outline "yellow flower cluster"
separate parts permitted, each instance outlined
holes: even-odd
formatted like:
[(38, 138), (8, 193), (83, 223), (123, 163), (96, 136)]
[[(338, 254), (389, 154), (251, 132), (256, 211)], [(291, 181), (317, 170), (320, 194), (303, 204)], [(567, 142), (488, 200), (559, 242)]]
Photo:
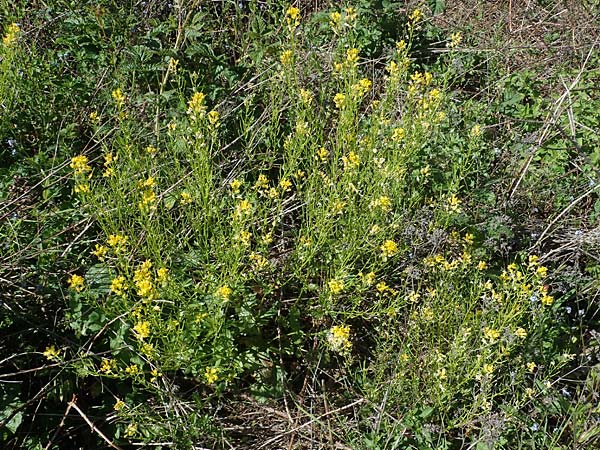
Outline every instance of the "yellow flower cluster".
[(456, 32), (451, 34), (450, 40), (447, 45), (450, 48), (456, 48), (462, 43), (463, 37), (461, 32)]
[(356, 67), (358, 64), (358, 60), (359, 50), (356, 48), (351, 48), (347, 50), (346, 55), (346, 64), (350, 67)]
[(205, 371), (205, 378), (207, 383), (210, 384), (214, 384), (219, 379), (218, 374), (218, 368), (214, 367), (207, 367)]
[(398, 251), (398, 247), (396, 243), (392, 240), (386, 240), (380, 247), (381, 252), (384, 259), (384, 260), (395, 255)]
[(84, 288), (84, 286), (85, 282), (83, 277), (75, 274), (70, 277), (68, 281), (69, 285), (69, 287), (77, 292), (81, 292)]
[(136, 323), (137, 324), (133, 327), (133, 331), (135, 335), (138, 340), (143, 340), (149, 337), (150, 335), (150, 323), (147, 321), (143, 321)]
[(235, 206), (234, 217), (238, 219), (241, 219), (245, 217), (250, 215), (252, 211), (252, 204), (247, 200), (243, 199)]
[(406, 136), (406, 132), (404, 128), (400, 127), (397, 127), (393, 130), (391, 138), (393, 142), (400, 142)]
[(143, 300), (150, 301), (156, 298), (156, 290), (151, 272), (152, 264), (151, 260), (146, 260), (135, 270), (133, 280), (137, 293)]
[(500, 336), (500, 332), (497, 330), (489, 327), (485, 327), (483, 331), (483, 336), (484, 340), (490, 343), (494, 343), (498, 340)]
[(300, 89), (299, 94), (300, 101), (305, 105), (307, 106), (311, 105), (311, 104), (313, 100), (313, 94), (309, 91), (304, 89)]
[(198, 116), (203, 116), (206, 111), (205, 100), (205, 94), (201, 92), (194, 92), (191, 98), (188, 102), (188, 107), (187, 114), (191, 116), (194, 120)]
[(114, 172), (113, 163), (118, 160), (118, 155), (115, 155), (111, 152), (104, 155), (104, 162), (103, 164), (104, 168), (103, 177), (110, 177)]
[(331, 28), (335, 34), (340, 34), (344, 25), (351, 26), (356, 21), (357, 15), (356, 11), (353, 7), (349, 7), (344, 10), (344, 15), (340, 12), (331, 12), (329, 15), (329, 24)]
[(99, 371), (102, 373), (106, 374), (110, 374), (117, 371), (118, 366), (116, 360), (112, 359), (103, 358), (101, 362)]
[(345, 94), (341, 93), (336, 93), (334, 97), (333, 101), (336, 107), (336, 108), (342, 110), (345, 105), (346, 98)]
[(217, 129), (218, 128), (220, 124), (219, 120), (220, 116), (219, 112), (215, 110), (212, 110), (208, 112), (207, 117), (209, 125), (209, 128), (213, 129)]
[(380, 196), (380, 197), (371, 201), (370, 206), (372, 209), (379, 208), (384, 212), (388, 212), (391, 211), (392, 207), (392, 203), (391, 199), (387, 196)]
[(357, 84), (352, 85), (351, 90), (355, 97), (360, 98), (366, 94), (371, 88), (372, 84), (371, 80), (367, 79), (368, 78), (364, 78), (360, 80), (356, 83)]
[(89, 165), (87, 156), (82, 155), (78, 155), (71, 159), (70, 167), (74, 170), (75, 175), (81, 175), (91, 171), (91, 167)]
[(408, 16), (410, 24), (414, 26), (415, 25), (419, 23), (423, 18), (423, 14), (420, 9), (416, 9), (412, 11), (412, 13)]
[(327, 335), (327, 341), (329, 345), (332, 350), (338, 353), (347, 353), (351, 350), (352, 346), (352, 342), (350, 340), (350, 326), (346, 325), (340, 325), (338, 326), (333, 326), (329, 331)]
[(47, 360), (59, 360), (60, 358), (60, 350), (57, 350), (54, 345), (47, 347), (43, 353), (43, 356), (45, 356)]
[(139, 366), (135, 364), (133, 364), (125, 368), (125, 372), (129, 375), (134, 376), (140, 373), (141, 371)]
[(128, 288), (126, 281), (126, 278), (123, 276), (118, 276), (111, 281), (111, 288), (110, 288), (113, 293), (118, 296), (124, 296), (126, 291)]
[(108, 252), (108, 248), (102, 245), (96, 243), (95, 248), (95, 250), (91, 252), (94, 255), (101, 261), (104, 261), (105, 257)]
[(226, 285), (222, 285), (224, 286), (219, 287), (216, 292), (215, 294), (216, 296), (221, 298), (224, 300), (229, 300), (233, 292), (231, 288)]
[(320, 147), (317, 151), (316, 153), (316, 157), (321, 160), (319, 161), (325, 162), (327, 159), (329, 155), (329, 151), (324, 147)]
[(292, 31), (296, 29), (300, 24), (301, 20), (301, 16), (300, 11), (297, 7), (289, 7), (287, 11), (286, 12), (286, 20), (288, 27), (289, 30)]
[(347, 155), (342, 157), (342, 161), (344, 168), (345, 171), (356, 169), (360, 164), (360, 156), (353, 151), (350, 151)]
[(124, 105), (126, 99), (125, 96), (122, 91), (121, 88), (116, 88), (116, 89), (112, 91), (111, 95), (117, 106), (117, 107), (122, 108)]
[(20, 27), (15, 23), (13, 23), (9, 25), (5, 35), (3, 37), (2, 41), (4, 46), (9, 47), (13, 46), (16, 42), (20, 31)]
[(183, 205), (187, 205), (191, 204), (193, 200), (191, 195), (190, 193), (186, 191), (182, 191), (180, 194), (180, 204)]
[(141, 199), (138, 203), (139, 210), (145, 211), (149, 210), (156, 209), (157, 196), (154, 190), (156, 183), (153, 177), (151, 176), (146, 179), (147, 180), (141, 181), (138, 186), (141, 192)]
[(239, 194), (240, 190), (241, 187), (243, 183), (238, 179), (233, 179), (229, 184), (229, 186), (233, 194), (235, 195)]
[(337, 295), (341, 293), (344, 289), (345, 288), (345, 284), (343, 280), (335, 279), (333, 279), (328, 282), (328, 286), (330, 291), (333, 295)]
[(107, 243), (114, 251), (115, 253), (119, 253), (125, 250), (128, 240), (126, 236), (119, 234), (112, 234), (108, 236)]
[(286, 66), (291, 66), (293, 63), (293, 51), (288, 49), (288, 50), (283, 51), (280, 56), (280, 61), (283, 66), (288, 67)]

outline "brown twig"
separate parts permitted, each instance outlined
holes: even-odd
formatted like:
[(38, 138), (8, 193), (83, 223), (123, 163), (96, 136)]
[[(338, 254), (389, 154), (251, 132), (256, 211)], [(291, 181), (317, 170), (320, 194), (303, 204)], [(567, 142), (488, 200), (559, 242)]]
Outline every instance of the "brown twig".
[(122, 448), (116, 445), (101, 432), (91, 421), (80, 408), (76, 405), (76, 395), (74, 394), (72, 399), (68, 405), (77, 411), (77, 412), (91, 428), (91, 430), (97, 434), (112, 448), (119, 450), (123, 450)]

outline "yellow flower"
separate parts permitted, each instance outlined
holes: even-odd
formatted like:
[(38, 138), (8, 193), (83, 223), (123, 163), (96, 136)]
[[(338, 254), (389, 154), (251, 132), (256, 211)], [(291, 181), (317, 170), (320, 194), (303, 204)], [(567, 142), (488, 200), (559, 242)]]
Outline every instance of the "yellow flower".
[(179, 62), (180, 61), (174, 58), (170, 58), (169, 61), (168, 66), (168, 70), (175, 72), (177, 72), (177, 69)]
[(409, 20), (413, 25), (416, 24), (422, 20), (423, 16), (423, 14), (420, 9), (416, 9), (412, 11), (412, 12), (409, 16)]
[(242, 245), (246, 246), (250, 245), (252, 236), (252, 233), (246, 230), (242, 230), (237, 236), (237, 238), (241, 243)]
[(304, 89), (300, 89), (299, 94), (300, 99), (303, 104), (307, 105), (307, 106), (311, 104), (313, 99), (312, 93), (309, 91)]
[(473, 245), (474, 241), (474, 235), (471, 233), (466, 233), (464, 237), (463, 238), (465, 245), (469, 246)]
[(527, 332), (524, 328), (520, 327), (518, 327), (515, 331), (515, 335), (520, 338), (523, 339), (527, 336)]
[(204, 103), (205, 101), (205, 94), (201, 92), (194, 92), (191, 98), (188, 102), (188, 107), (187, 114), (195, 116), (196, 115), (202, 115), (206, 112), (206, 107)]
[(396, 243), (392, 240), (387, 240), (381, 245), (380, 249), (384, 258), (385, 259), (389, 257), (394, 256), (398, 251), (398, 247)]
[(136, 375), (140, 373), (141, 372), (139, 366), (135, 364), (133, 364), (125, 368), (125, 372), (129, 375)]
[(102, 373), (107, 374), (113, 373), (111, 372), (116, 371), (117, 367), (117, 361), (112, 359), (103, 358), (101, 362), (100, 369), (98, 370)]
[(483, 365), (483, 372), (484, 374), (489, 375), (493, 373), (494, 371), (494, 366), (491, 364), (487, 363)]
[(344, 166), (344, 170), (351, 170), (357, 168), (360, 164), (360, 158), (358, 154), (357, 155), (354, 151), (350, 151), (347, 156), (342, 157), (342, 161)]
[(361, 97), (365, 94), (371, 89), (372, 83), (369, 79), (365, 78), (363, 78), (356, 84), (352, 86), (352, 90), (360, 97)]
[(254, 252), (249, 255), (250, 260), (253, 264), (253, 266), (255, 270), (261, 270), (268, 266), (268, 261), (265, 257), (258, 253)]
[(124, 296), (125, 292), (128, 288), (126, 284), (126, 280), (124, 276), (120, 276), (118, 277), (113, 279), (111, 283), (111, 291), (115, 293), (116, 295), (120, 296)]
[(157, 148), (152, 145), (148, 145), (145, 150), (148, 155), (154, 156), (157, 152)]
[(214, 367), (207, 367), (205, 371), (205, 377), (208, 384), (214, 384), (219, 379), (218, 374), (218, 368)]
[(536, 276), (538, 276), (540, 278), (546, 278), (547, 274), (547, 267), (543, 266), (539, 266), (536, 270)]
[(363, 276), (361, 271), (361, 273), (358, 275), (361, 275), (362, 279), (364, 285), (369, 286), (370, 286), (374, 283), (376, 276), (375, 272), (372, 271)]
[(406, 132), (404, 128), (400, 127), (393, 129), (392, 137), (391, 137), (393, 142), (398, 142), (400, 141), (406, 136)]
[(554, 300), (555, 299), (551, 296), (545, 293), (544, 293), (541, 298), (541, 303), (546, 306), (550, 306), (553, 304)]
[(383, 281), (376, 285), (376, 289), (381, 293), (383, 293), (389, 290), (390, 290), (389, 286)]
[(447, 45), (450, 48), (455, 48), (459, 46), (462, 43), (463, 37), (461, 32), (456, 32), (451, 34), (450, 41)]
[(293, 51), (291, 50), (286, 50), (281, 53), (280, 57), (280, 61), (283, 66), (291, 66), (293, 62)]
[(69, 287), (77, 292), (81, 292), (84, 288), (84, 278), (81, 276), (75, 274), (70, 277), (68, 281), (69, 285)]
[(13, 45), (16, 41), (19, 33), (20, 31), (20, 27), (15, 23), (11, 23), (13, 24), (9, 25), (6, 33), (3, 37), (3, 45), (7, 47), (9, 47)]
[(124, 435), (129, 438), (135, 436), (137, 432), (137, 424), (131, 423), (126, 427)]
[(88, 157), (83, 155), (79, 155), (72, 158), (71, 161), (70, 166), (74, 171), (76, 175), (84, 174), (85, 173), (91, 171), (91, 167), (88, 164)]
[(477, 137), (481, 136), (482, 132), (482, 130), (481, 125), (477, 124), (473, 126), (470, 131), (470, 135), (473, 137)]
[(292, 184), (289, 180), (285, 179), (282, 179), (279, 184), (279, 185), (284, 192), (288, 192), (291, 190)]
[(484, 339), (485, 339), (491, 343), (493, 343), (500, 337), (500, 333), (498, 330), (487, 327), (485, 327), (483, 331)]
[(163, 375), (159, 370), (155, 368), (150, 372), (152, 377), (150, 380), (151, 383), (155, 382), (157, 378), (162, 376)]
[(241, 200), (236, 206), (235, 211), (235, 215), (239, 218), (249, 215), (251, 213), (252, 207), (251, 203), (247, 200)]
[(355, 66), (358, 64), (358, 60), (359, 50), (356, 48), (351, 48), (347, 50), (346, 55), (346, 62), (351, 66)]
[(381, 196), (377, 199), (373, 200), (370, 204), (371, 208), (380, 208), (382, 211), (387, 212), (391, 211), (392, 207), (392, 203), (391, 199), (387, 196)]
[(208, 120), (209, 124), (212, 128), (218, 128), (220, 115), (219, 115), (218, 111), (214, 110), (211, 110), (207, 115)]
[(333, 295), (336, 295), (340, 293), (344, 290), (345, 284), (343, 280), (342, 280), (333, 279), (328, 282), (328, 286), (330, 291)]
[(156, 278), (159, 283), (163, 283), (167, 281), (168, 277), (169, 269), (162, 267), (157, 270), (157, 274)]
[(262, 174), (260, 174), (254, 186), (259, 191), (267, 189), (269, 185), (269, 181), (266, 175)]
[(299, 8), (295, 7), (289, 7), (287, 11), (286, 12), (286, 21), (288, 25), (289, 30), (292, 31), (297, 27), (300, 25), (301, 17)]
[(113, 90), (111, 94), (112, 97), (115, 102), (115, 103), (119, 108), (123, 106), (125, 101), (125, 97), (120, 88), (116, 88), (118, 89)]
[(529, 362), (525, 365), (527, 366), (527, 370), (531, 373), (533, 373), (535, 370), (537, 366), (538, 365), (534, 362)]
[(339, 353), (346, 353), (351, 350), (352, 344), (349, 338), (350, 336), (350, 326), (346, 325), (342, 325), (338, 326), (333, 326), (329, 331), (327, 335), (327, 340), (332, 350)]
[(239, 180), (237, 179), (233, 179), (229, 184), (231, 190), (233, 194), (238, 194), (243, 183)]
[(332, 29), (336, 34), (340, 31), (342, 22), (342, 16), (340, 12), (334, 12), (330, 13), (329, 18), (330, 19), (329, 24)]
[(477, 269), (481, 271), (486, 270), (488, 268), (488, 264), (486, 262), (481, 260), (481, 261), (478, 262)]
[(122, 400), (118, 399), (117, 400), (115, 404), (114, 404), (113, 408), (115, 411), (119, 411), (125, 407), (126, 406), (124, 402)]
[(184, 191), (180, 193), (180, 203), (183, 205), (187, 205), (192, 203), (192, 196), (186, 191)]
[(107, 243), (110, 247), (114, 249), (118, 252), (123, 250), (128, 240), (126, 236), (118, 234), (112, 234), (108, 236)]
[(217, 289), (216, 294), (219, 298), (220, 297), (225, 300), (229, 300), (229, 299), (233, 292), (231, 288), (227, 285), (223, 285)]
[(317, 150), (317, 157), (322, 161), (326, 161), (329, 155), (329, 151), (323, 147), (322, 147)]
[(44, 356), (49, 360), (59, 360), (60, 358), (60, 350), (57, 350), (54, 345), (47, 347), (43, 353), (43, 357)]
[(351, 22), (355, 21), (357, 16), (357, 14), (356, 10), (352, 7), (349, 7), (345, 9), (345, 11), (346, 21)]
[(74, 188), (74, 192), (78, 194), (81, 193), (83, 194), (86, 193), (90, 192), (90, 188), (89, 184), (85, 183), (78, 183), (80, 184), (76, 184)]
[(142, 340), (150, 336), (150, 323), (147, 321), (142, 321), (144, 322), (139, 322), (133, 327), (133, 331), (136, 336), (139, 340)]
[(155, 203), (157, 202), (157, 196), (155, 192), (151, 190), (147, 190), (142, 193), (142, 198), (140, 202), (138, 202), (138, 206), (140, 210), (153, 209), (157, 208), (156, 207)]
[(345, 103), (345, 100), (346, 96), (342, 93), (337, 93), (334, 97), (333, 101), (337, 109), (342, 109)]
[(446, 206), (448, 211), (455, 213), (459, 213), (461, 212), (461, 208), (460, 206), (462, 202), (455, 194), (452, 194), (447, 200), (447, 204)]

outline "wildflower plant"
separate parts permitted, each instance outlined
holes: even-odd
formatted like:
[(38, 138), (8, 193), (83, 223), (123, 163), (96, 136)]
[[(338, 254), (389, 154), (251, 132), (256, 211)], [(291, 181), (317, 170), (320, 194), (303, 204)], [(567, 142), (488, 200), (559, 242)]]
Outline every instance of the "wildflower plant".
[[(284, 9), (280, 24), (286, 31), (280, 48), (273, 48), (267, 69), (256, 75), (244, 101), (205, 88), (193, 73), (170, 94), (180, 99), (148, 121), (132, 107), (146, 95), (139, 85), (121, 86), (106, 94), (112, 103), (106, 128), (98, 128), (95, 144), (102, 156), (78, 155), (69, 160), (74, 196), (99, 231), (89, 253), (87, 272), (66, 279), (71, 294), (99, 318), (86, 355), (97, 352), (90, 374), (126, 383), (167, 403), (179, 395), (169, 390), (179, 376), (198, 384), (207, 403), (250, 383), (259, 391), (269, 384), (266, 366), (285, 372), (283, 361), (304, 356), (312, 363), (337, 354), (345, 357), (324, 359), (328, 365), (345, 364), (354, 388), (375, 404), (383, 402), (394, 415), (411, 402), (434, 409), (438, 422), (466, 428), (476, 415), (487, 413), (509, 392), (516, 395), (515, 407), (523, 406), (523, 388), (534, 388), (536, 380), (552, 380), (561, 364), (551, 366), (534, 350), (560, 301), (546, 285), (547, 270), (534, 258), (502, 268), (492, 263), (471, 232), (460, 234), (470, 211), (465, 183), (478, 168), (473, 162), (484, 137), (470, 126), (460, 131), (471, 135), (468, 144), (458, 140), (456, 154), (443, 153), (450, 127), (448, 116), (461, 114), (452, 108), (448, 71), (442, 62), (438, 72), (417, 65), (412, 54), (412, 44), (425, 19), (420, 9), (409, 13), (405, 34), (378, 65), (367, 59), (355, 32), (360, 13), (353, 6), (329, 13), (327, 58), (315, 58), (301, 37), (308, 15), (294, 5)], [(168, 410), (146, 411), (143, 406), (117, 400), (113, 409), (123, 423), (123, 437), (142, 439), (134, 411), (145, 411), (145, 420), (160, 422)], [(165, 65), (164, 80), (186, 74), (186, 60)], [(431, 247), (428, 238), (434, 232), (449, 236), (448, 242)], [(454, 35), (449, 46), (453, 51), (460, 45), (460, 35)]]

